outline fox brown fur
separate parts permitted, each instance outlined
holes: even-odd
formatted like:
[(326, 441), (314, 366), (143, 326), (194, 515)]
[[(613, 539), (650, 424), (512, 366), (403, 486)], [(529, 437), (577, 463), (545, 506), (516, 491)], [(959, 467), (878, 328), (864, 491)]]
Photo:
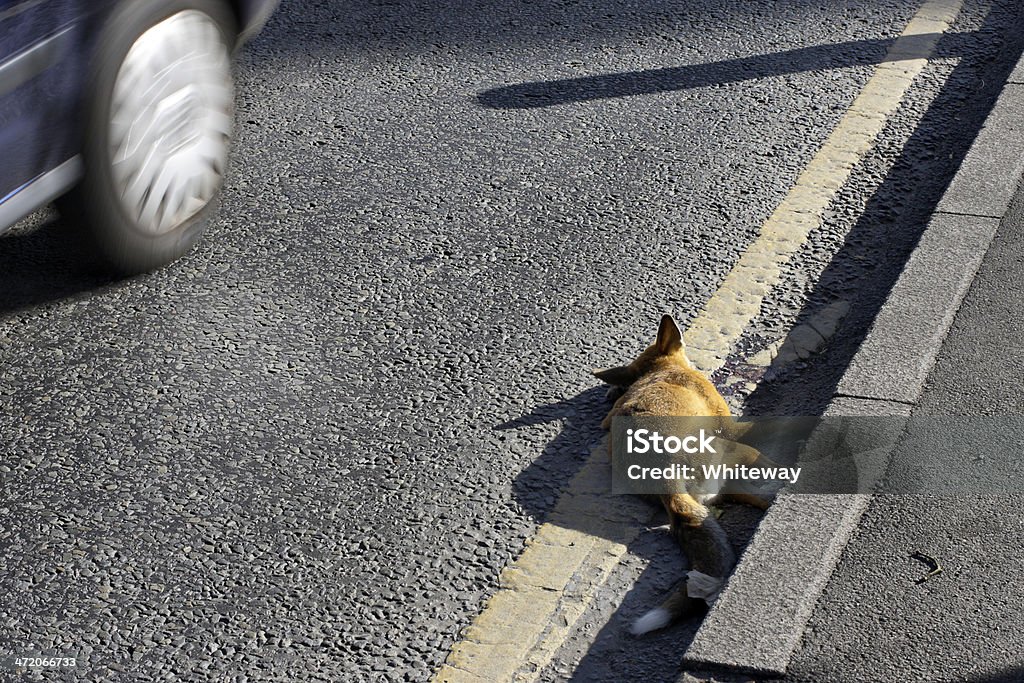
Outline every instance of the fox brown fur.
[[(656, 341), (629, 364), (615, 368), (594, 370), (594, 376), (614, 387), (610, 393), (621, 392), (601, 427), (608, 430), (614, 416), (720, 417), (723, 434), (715, 442), (723, 447), (721, 458), (723, 463), (735, 465), (771, 466), (771, 462), (757, 450), (741, 442), (747, 431), (747, 424), (735, 422), (723, 397), (709, 380), (690, 365), (679, 328), (670, 315), (664, 315), (661, 321)], [(712, 583), (712, 598), (733, 569), (735, 556), (724, 531), (706, 505), (721, 499), (738, 501), (766, 508), (772, 499), (760, 493), (733, 493), (714, 496), (686, 493), (647, 496), (663, 505), (669, 517), (671, 532), (689, 559), (691, 569), (706, 576), (700, 578)], [(690, 585), (695, 574), (691, 571), (660, 606), (638, 619), (631, 630), (638, 634), (661, 628), (683, 617), (704, 609), (708, 593)]]

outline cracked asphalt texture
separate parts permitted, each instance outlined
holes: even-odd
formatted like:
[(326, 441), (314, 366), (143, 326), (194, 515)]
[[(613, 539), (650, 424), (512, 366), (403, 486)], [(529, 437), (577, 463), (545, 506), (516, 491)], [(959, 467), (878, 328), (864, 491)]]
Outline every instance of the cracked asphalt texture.
[[(837, 122), (918, 3), (649, 2), (286, 2), (260, 37), (240, 54), (236, 151), (219, 215), (199, 248), (169, 269), (128, 280), (111, 280), (83, 258), (73, 222), (42, 210), (0, 240), (0, 654), (77, 654), (77, 669), (46, 673), (46, 680), (426, 680), (493, 590), (501, 568), (516, 556), (595, 442), (606, 405), (588, 370), (627, 359), (649, 341), (661, 312), (692, 318)], [(718, 379), (741, 400), (755, 372), (742, 361), (820, 303), (850, 296), (864, 302), (825, 352), (746, 397), (756, 410), (812, 411), (826, 396), (956, 165), (998, 88), (1020, 33), (1015, 3), (968, 1), (955, 30), (836, 204), (830, 221), (814, 236)], [(542, 679), (612, 680), (673, 678), (694, 622), (639, 641), (623, 635), (622, 624), (649, 607), (684, 567), (669, 539), (643, 535)], [(732, 507), (723, 519), (741, 543), (757, 515)], [(549, 83), (605, 73), (598, 93)]]

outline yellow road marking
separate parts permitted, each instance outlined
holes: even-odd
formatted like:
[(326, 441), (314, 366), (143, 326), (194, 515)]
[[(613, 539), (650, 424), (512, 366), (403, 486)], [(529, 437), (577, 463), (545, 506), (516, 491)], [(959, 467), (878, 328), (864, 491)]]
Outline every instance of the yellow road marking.
[(783, 268), (821, 221), (821, 217), (860, 160), (870, 150), (889, 117), (893, 114), (913, 80), (923, 69), (941, 34), (947, 30), (959, 11), (961, 0), (933, 0), (922, 7), (890, 49), (885, 62), (877, 66), (873, 75), (846, 114), (798, 178), (792, 189), (764, 224), (759, 235), (741, 256), (684, 336), (689, 357), (695, 366), (709, 373), (721, 367), (730, 344), (738, 340), (746, 327), (758, 314), (766, 295), (780, 280)]
[[(433, 680), (457, 683), (465, 681), (534, 681), (555, 654), (591, 601), (594, 588), (604, 582), (652, 512), (648, 506), (626, 496), (610, 496), (610, 466), (605, 443), (593, 448), (590, 458), (518, 559), (500, 574), (498, 590), (452, 650)], [(865, 156), (934, 50), (936, 42), (958, 15), (963, 0), (928, 0), (915, 15), (834, 130), (791, 189), (684, 334), (692, 364), (708, 373), (720, 368), (728, 352), (760, 310), (765, 297), (780, 280), (783, 268), (821, 222), (823, 214), (860, 160)]]

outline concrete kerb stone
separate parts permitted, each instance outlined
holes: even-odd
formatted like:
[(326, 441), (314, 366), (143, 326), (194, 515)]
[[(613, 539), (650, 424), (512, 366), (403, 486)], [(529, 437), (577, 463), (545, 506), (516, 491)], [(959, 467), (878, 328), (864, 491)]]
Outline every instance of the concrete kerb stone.
[(1007, 84), (938, 206), (938, 212), (1000, 218), (1004, 214), (1016, 190), (1019, 178), (1024, 171), (1024, 85)]
[[(934, 214), (919, 243), (839, 385), (826, 414), (901, 416), (909, 415), (963, 299), (1024, 174), (1024, 61), (1022, 57)], [(691, 666), (721, 668), (784, 675), (816, 604), (870, 500), (870, 495), (783, 495), (767, 512), (732, 577), (685, 653), (684, 662)]]

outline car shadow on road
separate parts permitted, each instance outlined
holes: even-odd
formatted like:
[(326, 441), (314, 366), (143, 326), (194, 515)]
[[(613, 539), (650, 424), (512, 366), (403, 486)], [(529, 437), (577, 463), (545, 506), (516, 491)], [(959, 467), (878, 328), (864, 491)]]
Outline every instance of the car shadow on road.
[[(807, 296), (793, 328), (835, 302), (849, 302), (850, 308), (827, 345), (818, 353), (794, 363), (777, 357), (744, 404), (749, 415), (820, 415), (832, 400), (839, 382), (897, 280), (945, 190), (978, 133), (1024, 45), (1024, 31), (1009, 31), (1005, 18), (989, 15), (979, 32), (942, 36), (936, 54), (960, 58), (861, 212), (852, 222), (844, 240)], [(629, 636), (627, 627), (633, 618), (654, 606), (686, 568), (680, 551), (666, 534), (648, 531), (637, 536), (625, 561), (638, 563), (629, 576), (640, 575), (633, 584), (597, 587), (590, 616), (584, 615), (587, 643), (567, 643), (563, 655), (570, 659), (576, 646), (578, 665), (548, 673), (581, 681), (624, 680), (672, 680), (682, 668), (682, 656), (701, 624), (698, 618), (640, 638)], [(532, 83), (489, 91), (480, 95), (482, 105), (504, 107), (534, 107), (698, 86), (746, 69), (749, 79), (810, 68), (835, 68), (833, 47), (798, 51), (806, 58), (815, 54), (823, 62), (795, 69), (773, 55), (758, 66), (755, 60), (736, 60), (730, 65), (660, 70), (651, 74), (622, 75)], [(582, 445), (595, 443), (602, 437), (598, 425), (610, 405), (603, 400), (604, 389), (597, 387), (564, 401), (539, 408), (529, 415), (497, 427), (507, 430), (554, 419), (563, 419), (563, 430), (516, 480), (514, 492), (522, 507), (542, 522), (555, 504), (544, 478), (553, 476), (562, 491), (588, 452)], [(759, 516), (743, 506), (731, 506), (721, 520), (740, 551), (746, 544)], [(997, 63), (989, 63), (980, 36), (1008, 35)], [(869, 157), (848, 182), (870, 182), (874, 162)], [(713, 379), (720, 381), (743, 361), (732, 357)], [(883, 50), (887, 41), (870, 41), (873, 52)], [(624, 357), (635, 353), (646, 339), (638, 339), (638, 349), (623, 349)], [(578, 529), (588, 533), (592, 530), (584, 521)], [(749, 513), (755, 515), (751, 524), (743, 522)], [(825, 218), (841, 223), (841, 215)]]
[(45, 209), (31, 215), (0, 236), (0, 320), (16, 311), (70, 298), (80, 293), (92, 291), (116, 283), (118, 279), (104, 271), (96, 259), (82, 231), (51, 209)]

